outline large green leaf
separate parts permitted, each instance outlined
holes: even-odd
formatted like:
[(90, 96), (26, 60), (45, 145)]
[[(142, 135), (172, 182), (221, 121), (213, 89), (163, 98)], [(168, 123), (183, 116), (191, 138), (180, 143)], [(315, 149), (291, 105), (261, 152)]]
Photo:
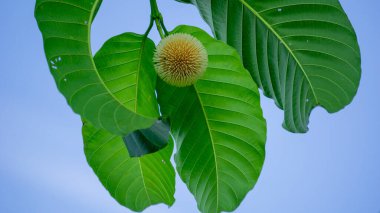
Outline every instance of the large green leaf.
[(239, 56), (235, 50), (222, 42), (212, 38), (206, 33), (198, 28), (186, 26), (179, 26), (171, 33), (188, 33), (199, 39), (205, 47), (208, 53), (208, 67), (203, 77), (193, 86), (182, 88), (173, 87), (159, 81), (157, 90), (159, 103), (164, 116), (169, 116), (172, 133), (177, 145), (175, 160), (179, 174), (197, 200), (198, 208), (203, 212), (211, 212), (232, 211), (237, 207), (248, 192), (253, 188), (260, 174), (265, 155), (266, 123), (262, 115), (258, 90), (248, 71), (244, 69)]
[(347, 17), (338, 0), (182, 0), (182, 2), (192, 3), (197, 6), (202, 16), (212, 29), (217, 38), (226, 42), (237, 49), (243, 60), (245, 66), (250, 72), (256, 82), (263, 90), (265, 95), (274, 99), (277, 106), (284, 110), (285, 116), (283, 126), (291, 132), (304, 132), (308, 131), (309, 116), (313, 108), (321, 106), (331, 113), (339, 111), (351, 102), (357, 91), (361, 75), (361, 65), (360, 52), (357, 41), (356, 35)]
[[(58, 88), (74, 111), (97, 127), (106, 129), (115, 134), (123, 135), (135, 130), (150, 127), (156, 120), (158, 113), (154, 90), (156, 77), (153, 70), (151, 60), (154, 49), (154, 43), (148, 39), (140, 35), (127, 34), (114, 38), (106, 44), (102, 51), (111, 54), (99, 56), (97, 64), (103, 69), (97, 70), (92, 55), (90, 44), (90, 34), (91, 24), (96, 12), (99, 8), (100, 0), (87, 0), (83, 1), (71, 0), (36, 0), (35, 16), (43, 36), (45, 52), (51, 72), (55, 79)], [(112, 46), (116, 49), (111, 50)], [(124, 64), (116, 64), (119, 62)]]
[(83, 128), (84, 148), (85, 154), (88, 162), (104, 186), (109, 192), (120, 204), (125, 206), (134, 211), (141, 211), (153, 204), (164, 203), (170, 206), (174, 203), (175, 179), (175, 174), (174, 169), (171, 164), (170, 159), (173, 149), (173, 144), (172, 140), (167, 147), (155, 153), (146, 155), (139, 158), (130, 158), (122, 137), (115, 135), (104, 130), (98, 129), (87, 122)]

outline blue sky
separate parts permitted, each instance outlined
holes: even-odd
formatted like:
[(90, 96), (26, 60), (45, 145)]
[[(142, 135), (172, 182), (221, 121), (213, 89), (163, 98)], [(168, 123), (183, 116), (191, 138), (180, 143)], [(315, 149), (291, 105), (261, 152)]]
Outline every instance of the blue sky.
[[(81, 132), (81, 122), (79, 116), (73, 113), (62, 96), (57, 90), (49, 71), (43, 52), (42, 39), (33, 16), (34, 1), (30, 0), (9, 1), (0, 1), (1, 11), (0, 16), (0, 206), (0, 212), (129, 212), (110, 197), (86, 163), (83, 151)], [(354, 1), (350, 0), (340, 0), (357, 32), (361, 49), (363, 75), (358, 93), (352, 104), (339, 112), (331, 115), (319, 107), (313, 111), (310, 121), (310, 130), (308, 134), (291, 134), (282, 129), (283, 112), (276, 108), (272, 100), (262, 97), (262, 105), (268, 125), (267, 156), (262, 174), (254, 190), (250, 192), (236, 212), (251, 212), (270, 213), (285, 212), (298, 213), (311, 212), (380, 213), (380, 141), (378, 136), (380, 129), (379, 97), (380, 88), (379, 55), (380, 43), (379, 14), (380, 2), (375, 0)], [(149, 1), (115, 0), (104, 2), (93, 26), (92, 39), (94, 52), (110, 37), (128, 31), (144, 33), (149, 21)], [(194, 7), (177, 3), (172, 0), (160, 0), (158, 4), (164, 16), (167, 27), (171, 29), (180, 24), (190, 24), (208, 30)], [(162, 205), (151, 207), (145, 212), (177, 212), (188, 213), (197, 212), (195, 201), (182, 182), (177, 178), (176, 202), (170, 209)], [(160, 38), (154, 33), (150, 36), (157, 42)]]

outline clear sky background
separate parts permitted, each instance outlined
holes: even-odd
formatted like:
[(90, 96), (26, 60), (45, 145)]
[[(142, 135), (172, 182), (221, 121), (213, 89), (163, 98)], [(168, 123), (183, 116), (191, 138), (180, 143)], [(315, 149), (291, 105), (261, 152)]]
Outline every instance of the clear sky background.
[[(35, 0), (1, 0), (0, 5), (0, 194), (0, 212), (79, 212), (83, 213), (120, 212), (130, 212), (112, 199), (87, 164), (83, 151), (80, 117), (72, 112), (64, 98), (58, 91), (48, 69), (43, 50), (42, 38), (33, 15)], [(267, 156), (262, 174), (255, 188), (248, 195), (236, 212), (276, 213), (280, 212), (293, 213), (380, 213), (380, 94), (380, 53), (380, 11), (380, 2), (376, 0), (340, 0), (357, 32), (362, 55), (362, 81), (357, 95), (352, 104), (341, 111), (331, 115), (321, 108), (314, 109), (310, 121), (310, 131), (306, 134), (291, 134), (281, 128), (283, 112), (276, 108), (272, 100), (262, 97), (262, 105), (268, 125)], [(128, 31), (143, 33), (148, 25), (150, 8), (147, 0), (105, 0), (93, 26), (92, 39), (94, 51), (98, 50), (103, 43), (112, 36)], [(164, 16), (167, 27), (171, 29), (180, 24), (190, 24), (209, 30), (194, 7), (178, 3), (173, 0), (159, 0), (158, 4)], [(196, 203), (184, 185), (177, 176), (176, 193), (176, 203), (169, 209), (163, 205), (158, 205), (145, 210), (151, 213), (190, 213), (197, 212)], [(159, 37), (154, 33), (150, 36), (158, 43)]]

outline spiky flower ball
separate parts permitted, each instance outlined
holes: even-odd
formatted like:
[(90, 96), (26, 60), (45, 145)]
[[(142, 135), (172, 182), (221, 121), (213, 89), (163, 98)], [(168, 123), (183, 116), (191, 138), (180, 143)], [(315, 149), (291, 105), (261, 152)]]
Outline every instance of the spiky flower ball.
[(185, 87), (194, 84), (202, 75), (206, 69), (208, 61), (207, 52), (200, 41), (191, 35), (182, 33), (175, 34), (172, 34), (161, 40), (157, 47), (154, 58), (155, 69), (159, 77), (169, 84), (178, 87)]

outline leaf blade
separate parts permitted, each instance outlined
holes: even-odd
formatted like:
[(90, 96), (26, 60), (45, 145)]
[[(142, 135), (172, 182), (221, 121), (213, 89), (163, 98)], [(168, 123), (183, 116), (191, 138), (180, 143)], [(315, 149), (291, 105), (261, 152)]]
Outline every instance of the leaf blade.
[(88, 162), (105, 188), (109, 191), (110, 195), (118, 202), (122, 205), (134, 211), (142, 211), (149, 206), (161, 203), (171, 206), (174, 202), (175, 178), (174, 168), (172, 166), (170, 160), (173, 148), (173, 143), (171, 140), (168, 146), (155, 153), (133, 158), (129, 157), (127, 149), (121, 136), (115, 135), (104, 130), (95, 127), (88, 123), (83, 126), (84, 151)]
[(265, 153), (266, 126), (259, 103), (259, 94), (256, 85), (242, 65), (239, 57), (235, 50), (220, 42), (215, 40), (198, 28), (186, 26), (179, 26), (171, 33), (188, 33), (194, 36), (202, 42), (208, 53), (209, 64), (205, 73), (194, 86), (182, 88), (176, 88), (159, 81), (157, 90), (159, 103), (164, 116), (169, 116), (172, 133), (177, 145), (177, 151), (175, 158), (178, 173), (196, 198), (200, 212), (212, 212), (231, 211), (237, 208), (244, 197), (253, 187), (259, 176), (264, 159)]
[[(58, 1), (52, 0), (37, 0), (35, 10), (35, 16), (40, 30), (43, 36), (45, 53), (49, 64), (50, 70), (56, 82), (58, 89), (65, 97), (74, 112), (79, 114), (85, 119), (92, 123), (97, 127), (106, 129), (116, 134), (123, 135), (138, 129), (150, 127), (157, 119), (158, 113), (133, 112), (123, 103), (119, 100), (106, 84), (96, 67), (92, 55), (90, 41), (91, 24), (100, 5), (101, 0), (90, 0), (84, 1), (62, 0)], [(154, 101), (155, 93), (149, 94), (150, 99)], [(151, 106), (151, 103), (145, 106)]]
[(151, 117), (157, 117), (158, 113), (158, 105), (154, 95), (155, 91), (156, 74), (154, 70), (152, 59), (155, 48), (154, 42), (146, 36), (133, 33), (123, 33), (108, 40), (96, 54), (94, 60), (100, 76), (104, 80), (105, 84), (115, 96), (119, 100), (123, 103), (126, 102), (125, 107), (135, 113)]
[(194, 0), (190, 2), (197, 6), (202, 16), (212, 29), (217, 38), (222, 40), (236, 48), (243, 59), (243, 63), (259, 86), (263, 89), (265, 95), (273, 99), (278, 107), (284, 110), (284, 128), (292, 132), (308, 132), (309, 115), (314, 107), (321, 106), (331, 113), (341, 110), (353, 100), (358, 88), (361, 74), (360, 61), (360, 52), (355, 33), (344, 11), (338, 1), (317, 0), (319, 1), (303, 0), (268, 1), (260, 0), (256, 1), (250, 0), (234, 0), (218, 2)]

